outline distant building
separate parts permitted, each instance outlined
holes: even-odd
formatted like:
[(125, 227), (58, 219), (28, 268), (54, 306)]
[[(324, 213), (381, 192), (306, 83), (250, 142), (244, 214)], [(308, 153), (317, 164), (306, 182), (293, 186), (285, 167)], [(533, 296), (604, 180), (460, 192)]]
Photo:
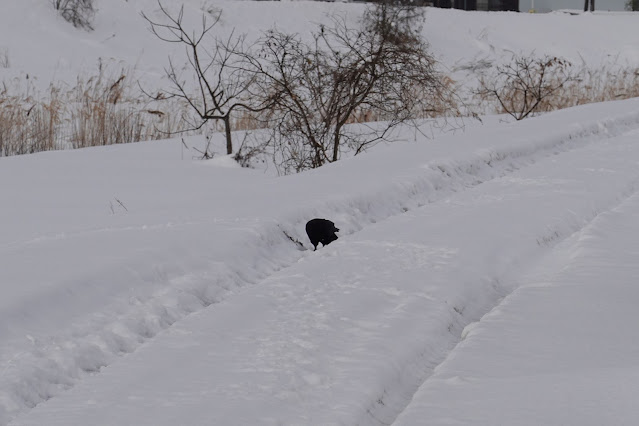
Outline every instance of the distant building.
[(496, 11), (519, 11), (519, 0), (433, 0), (425, 3), (431, 3), (433, 6), (443, 8), (453, 8), (465, 10)]

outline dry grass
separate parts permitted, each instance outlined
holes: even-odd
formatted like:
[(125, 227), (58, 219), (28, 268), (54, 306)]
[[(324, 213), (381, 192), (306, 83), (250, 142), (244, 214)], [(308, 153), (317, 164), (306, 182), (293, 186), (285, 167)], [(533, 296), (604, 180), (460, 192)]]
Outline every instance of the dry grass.
[(57, 149), (88, 147), (168, 138), (185, 128), (182, 117), (186, 107), (173, 100), (160, 104), (152, 103), (138, 90), (136, 82), (132, 81), (124, 71), (110, 74), (102, 70), (96, 77), (78, 78), (74, 88), (69, 88), (61, 84), (51, 85), (45, 93), (38, 93), (31, 83), (13, 81), (10, 85), (4, 84), (0, 94), (0, 156), (17, 155)]
[[(189, 127), (184, 118), (191, 113), (188, 106), (180, 103), (175, 99), (152, 101), (139, 91), (137, 84), (125, 70), (110, 72), (100, 69), (96, 76), (85, 78), (78, 78), (74, 87), (53, 84), (44, 92), (35, 91), (31, 80), (14, 81), (0, 85), (0, 156), (18, 155), (58, 149), (79, 148), (169, 138)], [(583, 68), (574, 72), (577, 78), (568, 82), (537, 105), (536, 114), (583, 104), (639, 97), (639, 69), (616, 65), (610, 65), (596, 69)], [(453, 94), (459, 89), (451, 79), (444, 82), (451, 97), (432, 104), (432, 109), (419, 112), (415, 118), (423, 118), (458, 114)], [(250, 113), (239, 111), (232, 119), (233, 130), (250, 131), (263, 128), (268, 121), (265, 117), (257, 117)], [(349, 123), (360, 123), (385, 120), (384, 116), (371, 109), (360, 108), (349, 118)], [(504, 113), (503, 108), (492, 99), (475, 97), (477, 111)], [(223, 131), (220, 123), (212, 123), (211, 131)]]
[(61, 115), (62, 105), (59, 98), (59, 91), (52, 88), (46, 99), (37, 102), (27, 93), (14, 93), (5, 85), (0, 93), (0, 156), (17, 155), (57, 149), (58, 126)]
[[(543, 113), (589, 103), (611, 101), (639, 97), (639, 69), (615, 64), (611, 64), (597, 68), (591, 68), (583, 67), (579, 69), (572, 67), (570, 71), (574, 77), (566, 81), (562, 82), (563, 75), (554, 75), (550, 73), (545, 74), (545, 81), (548, 85), (560, 88), (551, 94), (543, 98), (535, 108), (533, 113)], [(489, 112), (504, 113), (508, 112), (504, 106), (485, 94), (475, 91), (475, 106), (484, 113)], [(505, 96), (504, 104), (512, 109), (517, 109), (517, 105), (522, 104), (517, 96), (517, 92), (513, 91), (511, 96)], [(508, 93), (502, 86), (503, 93)], [(482, 75), (480, 85), (483, 78), (488, 78)]]
[(568, 86), (555, 101), (555, 104), (550, 106), (555, 109), (590, 103), (627, 99), (635, 97), (639, 97), (639, 68), (633, 68), (614, 65), (610, 65), (596, 69), (582, 69), (579, 74), (580, 80)]
[(6, 48), (0, 48), (0, 68), (9, 68), (10, 66), (10, 62), (9, 58), (8, 49)]
[[(258, 114), (254, 113), (244, 110), (239, 110), (231, 116), (232, 129), (235, 131), (248, 131), (260, 129), (264, 128), (264, 124), (265, 120), (259, 117)], [(224, 130), (222, 122), (220, 121), (217, 127), (218, 131), (223, 132)]]
[(174, 110), (179, 114), (182, 108), (174, 103), (162, 104), (162, 110), (151, 104), (135, 90), (135, 84), (122, 72), (112, 77), (108, 77), (104, 73), (86, 80), (79, 79), (71, 92), (72, 98), (67, 116), (69, 120), (71, 133), (69, 139), (73, 148), (116, 144), (159, 139), (170, 137), (180, 130), (181, 119), (175, 117)]

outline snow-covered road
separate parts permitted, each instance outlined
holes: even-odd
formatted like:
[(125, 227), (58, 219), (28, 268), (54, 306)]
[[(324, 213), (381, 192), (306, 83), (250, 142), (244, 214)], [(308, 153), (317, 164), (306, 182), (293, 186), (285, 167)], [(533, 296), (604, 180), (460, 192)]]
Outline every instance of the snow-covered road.
[(468, 331), (467, 336), (424, 384), (396, 425), (432, 424), (484, 425), (633, 425), (639, 422), (636, 397), (639, 393), (639, 341), (636, 337), (639, 312), (636, 305), (639, 298), (639, 197), (636, 193), (616, 207), (601, 214), (587, 226), (557, 246), (519, 280), (520, 287)]
[[(184, 318), (150, 338), (136, 350), (83, 379), (72, 388), (16, 418), (11, 425), (230, 425), (287, 424), (324, 425), (451, 424), (539, 424), (601, 424), (600, 419), (617, 420), (617, 424), (636, 424), (639, 414), (623, 397), (616, 401), (627, 409), (622, 417), (588, 416), (588, 409), (574, 417), (566, 411), (561, 418), (552, 416), (562, 405), (551, 394), (567, 392), (564, 402), (578, 410), (614, 387), (619, 394), (636, 373), (637, 345), (629, 335), (636, 317), (630, 308), (634, 294), (636, 252), (632, 244), (639, 230), (632, 222), (639, 214), (636, 192), (639, 187), (639, 132), (625, 118), (598, 124), (600, 131), (580, 132), (540, 152), (538, 144), (511, 145), (511, 151), (482, 164), (453, 159), (439, 163), (446, 180), (428, 180), (451, 190), (435, 196), (407, 199), (403, 214), (380, 214), (379, 220), (317, 252), (301, 252), (250, 286)], [(462, 330), (489, 312), (462, 342)], [(465, 167), (471, 171), (461, 185), (452, 183)], [(620, 408), (601, 399), (592, 410)], [(562, 352), (558, 342), (576, 340), (569, 352)], [(356, 215), (343, 206), (338, 214), (351, 221)], [(529, 390), (541, 403), (526, 405)], [(584, 358), (591, 342), (603, 342)], [(605, 363), (612, 353), (622, 354), (615, 362)], [(587, 384), (592, 391), (568, 392)], [(538, 418), (527, 414), (542, 411)]]

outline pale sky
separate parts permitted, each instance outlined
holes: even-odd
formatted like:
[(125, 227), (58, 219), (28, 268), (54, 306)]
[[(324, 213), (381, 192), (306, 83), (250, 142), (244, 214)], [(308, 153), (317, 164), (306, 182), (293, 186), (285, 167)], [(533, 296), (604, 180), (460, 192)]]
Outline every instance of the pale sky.
[[(583, 9), (584, 4), (584, 0), (534, 0), (535, 8), (539, 10), (546, 9)], [(624, 10), (624, 6), (627, 0), (595, 0), (595, 10), (610, 10), (619, 11)], [(532, 0), (520, 0), (520, 11), (524, 12), (529, 10), (531, 7)]]

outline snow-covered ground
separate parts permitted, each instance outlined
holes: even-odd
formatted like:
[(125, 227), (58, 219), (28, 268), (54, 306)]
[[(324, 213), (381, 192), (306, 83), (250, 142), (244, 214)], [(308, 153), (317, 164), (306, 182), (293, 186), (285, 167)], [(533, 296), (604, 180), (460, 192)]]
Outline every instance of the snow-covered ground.
[(615, 207), (601, 214), (589, 224), (550, 251), (542, 262), (518, 280), (519, 288), (470, 329), (465, 338), (421, 388), (408, 408), (397, 421), (396, 425), (434, 424), (529, 425), (635, 425), (639, 418), (635, 397), (639, 391), (639, 344), (635, 338), (638, 316), (636, 306), (639, 277), (637, 243), (639, 216), (639, 196), (635, 191)]
[[(7, 80), (13, 77), (36, 79), (38, 88), (46, 88), (53, 79), (73, 84), (78, 76), (92, 76), (97, 74), (99, 64), (139, 75), (147, 89), (161, 83), (169, 55), (179, 64), (184, 52), (181, 47), (161, 42), (150, 33), (148, 23), (140, 16), (141, 11), (153, 19), (161, 19), (157, 0), (95, 0), (97, 11), (94, 23), (95, 31), (89, 32), (74, 28), (55, 13), (49, 1), (35, 0), (4, 0), (0, 17), (0, 55), (6, 55), (9, 67), (0, 67), (0, 79)], [(513, 53), (561, 56), (577, 65), (586, 64), (593, 68), (612, 63), (622, 66), (639, 67), (639, 49), (636, 42), (639, 14), (619, 12), (598, 12), (579, 15), (557, 12), (546, 14), (503, 12), (467, 12), (458, 10), (427, 8), (422, 32), (439, 61), (458, 79), (467, 78), (466, 68), (502, 61)], [(246, 34), (249, 40), (259, 37), (262, 32), (275, 26), (283, 30), (304, 35), (317, 24), (328, 21), (330, 14), (343, 14), (355, 25), (365, 6), (360, 3), (293, 1), (266, 2), (225, 0), (163, 1), (172, 12), (184, 4), (186, 21), (197, 27), (203, 14), (212, 9), (222, 10), (222, 17), (213, 34), (223, 38), (232, 32)]]
[[(524, 122), (480, 127), (461, 135), (444, 136), (431, 143), (403, 142), (308, 173), (283, 178), (181, 158), (180, 140), (2, 159), (2, 182), (16, 181), (6, 194), (2, 212), (3, 236), (1, 283), (5, 286), (1, 308), (3, 369), (0, 390), (5, 422), (19, 414), (13, 424), (328, 424), (389, 424), (409, 402), (412, 394), (459, 341), (464, 327), (477, 320), (522, 284), (522, 274), (556, 246), (632, 195), (639, 181), (639, 101), (634, 100), (566, 110)], [(301, 251), (283, 233), (307, 243), (303, 228), (305, 221), (316, 216), (332, 218), (342, 230), (340, 240), (317, 252)], [(600, 337), (575, 330), (576, 335), (601, 341)], [(488, 355), (470, 359), (478, 363), (491, 360)], [(627, 244), (618, 246), (620, 253), (630, 251)], [(593, 334), (607, 329), (587, 327)]]
[[(400, 141), (313, 171), (285, 177), (239, 168), (227, 156), (200, 162), (192, 149), (201, 139), (175, 140), (0, 158), (0, 259), (0, 425), (321, 425), (456, 424), (479, 425), (638, 425), (639, 411), (635, 403), (638, 347), (634, 337), (639, 228), (639, 100), (581, 106), (512, 124), (491, 118), (430, 140), (406, 128)], [(83, 34), (49, 13), (44, 1), (16, 0), (3, 5), (0, 28), (11, 62), (2, 77), (30, 73), (40, 79), (71, 78), (100, 57), (120, 58), (148, 75), (160, 75), (167, 53), (144, 28), (137, 11), (155, 6), (153, 0), (100, 1), (95, 33)], [(509, 50), (527, 50), (537, 45), (527, 35), (539, 36), (548, 52), (596, 63), (607, 60), (639, 64), (639, 47), (633, 42), (639, 14), (543, 15), (470, 13), (429, 9), (425, 28), (434, 50), (450, 68), (485, 57), (496, 60)], [(300, 32), (330, 9), (361, 11), (362, 5), (294, 2), (228, 2), (222, 8), (233, 10), (224, 25), (266, 28), (274, 22)], [(310, 246), (303, 225), (313, 217), (329, 217), (341, 230), (339, 240), (315, 252), (300, 249), (288, 236)], [(589, 40), (583, 38), (598, 24), (603, 29)], [(191, 1), (190, 10), (217, 3)]]

